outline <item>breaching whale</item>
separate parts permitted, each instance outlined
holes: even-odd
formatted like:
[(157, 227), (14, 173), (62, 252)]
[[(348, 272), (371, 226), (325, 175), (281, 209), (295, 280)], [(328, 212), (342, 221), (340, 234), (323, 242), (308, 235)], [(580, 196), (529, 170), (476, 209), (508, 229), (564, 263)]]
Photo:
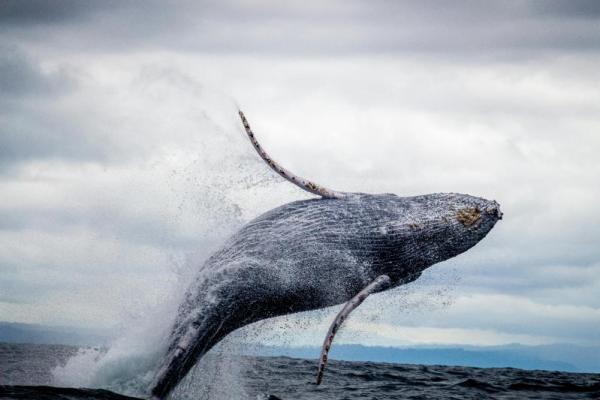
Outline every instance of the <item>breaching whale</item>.
[(298, 176), (283, 168), (266, 153), (257, 141), (243, 113), (239, 111), (240, 118), (251, 143), (269, 166), (288, 181), (320, 197), (288, 203), (265, 213), (246, 224), (200, 267), (197, 279), (191, 284), (179, 309), (169, 340), (167, 350), (151, 391), (153, 398), (164, 399), (203, 355), (232, 331), (262, 319), (346, 303), (332, 324), (325, 338), (317, 375), (317, 385), (321, 380), (329, 348), (337, 330), (347, 315), (370, 294), (414, 281), (428, 267), (464, 252), (482, 240), (502, 216), (497, 202), (464, 194), (440, 193), (408, 197), (386, 194), (347, 193), (331, 190)]

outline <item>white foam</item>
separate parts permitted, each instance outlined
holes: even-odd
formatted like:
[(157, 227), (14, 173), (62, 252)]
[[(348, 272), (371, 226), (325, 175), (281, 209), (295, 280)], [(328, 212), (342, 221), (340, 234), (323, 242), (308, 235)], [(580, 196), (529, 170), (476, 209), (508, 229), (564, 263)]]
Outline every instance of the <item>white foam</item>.
[[(168, 258), (175, 260), (170, 266), (165, 266), (166, 274), (152, 284), (168, 295), (140, 298), (133, 289), (129, 297), (110, 299), (110, 292), (104, 296), (105, 301), (121, 304), (122, 320), (117, 323), (119, 334), (106, 348), (83, 348), (64, 365), (53, 369), (54, 384), (61, 386), (103, 388), (135, 396), (146, 396), (164, 355), (171, 329), (184, 293), (205, 259), (223, 239), (244, 223), (246, 219), (261, 213), (256, 204), (246, 207), (239, 205), (248, 196), (252, 197), (256, 189), (268, 191), (276, 187), (270, 198), (276, 202), (282, 191), (277, 189), (277, 179), (271, 180), (271, 174), (256, 155), (244, 134), (237, 113), (237, 106), (225, 96), (204, 88), (193, 97), (198, 110), (184, 127), (190, 132), (189, 141), (178, 148), (170, 147), (163, 152), (158, 152), (152, 162), (153, 168), (145, 172), (145, 180), (168, 194), (168, 203), (180, 211), (166, 213), (180, 238), (196, 242), (198, 247), (192, 255), (186, 250), (174, 249)], [(171, 86), (158, 82), (154, 90), (170, 94)], [(231, 374), (235, 369), (230, 366), (222, 371)], [(161, 280), (170, 274), (174, 279)], [(258, 207), (268, 208), (268, 203)], [(214, 365), (223, 365), (223, 360)]]

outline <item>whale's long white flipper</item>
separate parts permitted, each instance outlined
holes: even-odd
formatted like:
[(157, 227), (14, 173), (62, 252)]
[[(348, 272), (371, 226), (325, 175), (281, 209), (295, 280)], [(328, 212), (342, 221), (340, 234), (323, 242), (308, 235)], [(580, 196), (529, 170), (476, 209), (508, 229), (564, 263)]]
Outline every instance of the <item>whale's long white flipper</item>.
[(331, 347), (335, 335), (350, 313), (355, 309), (371, 294), (387, 289), (391, 284), (391, 280), (389, 276), (385, 275), (381, 275), (372, 282), (351, 299), (345, 305), (336, 317), (330, 327), (323, 344), (319, 364), (319, 369), (317, 375), (316, 382), (317, 386), (321, 383), (328, 358), (328, 353)]
[(263, 149), (256, 139), (242, 111), (239, 111), (239, 115), (241, 119), (247, 134), (253, 146), (264, 161), (276, 172), (285, 179), (303, 189), (316, 195), (326, 198), (335, 198), (337, 199), (346, 197), (345, 193), (328, 189), (304, 178), (298, 176), (282, 167), (271, 158)]

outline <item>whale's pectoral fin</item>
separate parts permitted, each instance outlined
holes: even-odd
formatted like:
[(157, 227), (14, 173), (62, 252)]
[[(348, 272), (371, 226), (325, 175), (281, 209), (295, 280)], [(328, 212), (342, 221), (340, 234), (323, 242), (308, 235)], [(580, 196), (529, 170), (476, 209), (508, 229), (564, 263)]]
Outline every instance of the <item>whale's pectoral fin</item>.
[(350, 313), (360, 305), (369, 295), (386, 289), (391, 286), (391, 280), (389, 276), (385, 275), (381, 275), (372, 282), (351, 299), (345, 305), (335, 318), (330, 327), (327, 334), (322, 347), (319, 363), (319, 367), (316, 380), (317, 386), (321, 383), (328, 358), (328, 353), (331, 347), (335, 335), (344, 321), (346, 320)]
[(329, 198), (340, 199), (346, 197), (347, 194), (329, 189), (294, 174), (281, 166), (270, 157), (260, 145), (251, 129), (247, 120), (242, 111), (240, 109), (239, 114), (246, 132), (253, 146), (263, 160), (277, 173), (285, 179), (304, 190), (324, 198)]

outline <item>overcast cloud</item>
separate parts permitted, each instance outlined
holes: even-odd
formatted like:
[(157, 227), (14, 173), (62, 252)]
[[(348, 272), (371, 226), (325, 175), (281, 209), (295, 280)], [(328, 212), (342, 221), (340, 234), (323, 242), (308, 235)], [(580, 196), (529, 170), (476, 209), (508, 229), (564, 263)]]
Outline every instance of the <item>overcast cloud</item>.
[[(307, 196), (272, 174), (253, 152), (237, 118), (236, 107), (244, 109), (262, 143), (276, 159), (294, 172), (336, 189), (409, 195), (447, 191), (468, 193), (498, 200), (506, 216), (482, 243), (464, 255), (431, 268), (416, 284), (366, 301), (343, 333), (341, 341), (377, 344), (438, 343), (446, 344), (561, 343), (600, 344), (600, 185), (600, 3), (595, 1), (411, 2), (258, 2), (4, 1), (0, 5), (0, 320), (115, 328), (144, 317), (158, 303), (176, 303), (178, 290), (201, 261), (224, 238), (247, 221), (272, 207)], [(265, 341), (318, 345), (334, 310), (267, 322), (258, 326), (276, 334), (257, 337)]]

